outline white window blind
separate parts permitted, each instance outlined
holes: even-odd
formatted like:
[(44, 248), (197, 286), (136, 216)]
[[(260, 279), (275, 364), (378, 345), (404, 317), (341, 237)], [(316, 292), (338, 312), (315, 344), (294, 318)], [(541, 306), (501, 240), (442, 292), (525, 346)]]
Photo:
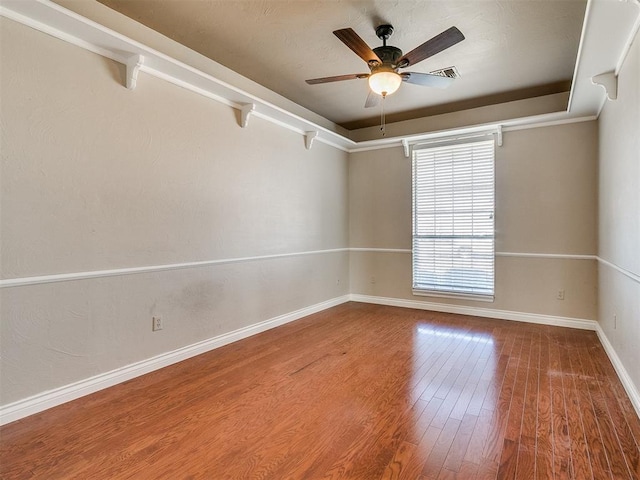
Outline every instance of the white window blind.
[(434, 294), (474, 296), (493, 299), (494, 292), (494, 137), (484, 137), (413, 148), (413, 289), (415, 294)]

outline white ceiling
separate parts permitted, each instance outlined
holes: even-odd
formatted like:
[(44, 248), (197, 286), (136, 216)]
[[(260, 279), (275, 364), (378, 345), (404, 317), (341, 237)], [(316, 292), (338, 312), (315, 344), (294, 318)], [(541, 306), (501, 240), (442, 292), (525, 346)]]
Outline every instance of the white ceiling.
[(367, 80), (353, 80), (312, 86), (305, 83), (305, 79), (368, 71), (367, 65), (332, 34), (333, 30), (351, 27), (373, 48), (382, 44), (373, 31), (378, 24), (391, 23), (395, 30), (388, 43), (407, 52), (451, 26), (457, 26), (466, 37), (464, 41), (408, 69), (412, 71), (424, 72), (455, 65), (462, 77), (446, 90), (403, 84), (398, 92), (387, 98), (384, 105), (388, 121), (416, 118), (432, 114), (568, 90), (574, 70), (586, 4), (585, 0), (393, 0), (99, 0), (104, 4), (220, 63), (336, 123), (352, 128), (372, 125), (379, 121), (380, 108), (364, 109), (367, 92)]

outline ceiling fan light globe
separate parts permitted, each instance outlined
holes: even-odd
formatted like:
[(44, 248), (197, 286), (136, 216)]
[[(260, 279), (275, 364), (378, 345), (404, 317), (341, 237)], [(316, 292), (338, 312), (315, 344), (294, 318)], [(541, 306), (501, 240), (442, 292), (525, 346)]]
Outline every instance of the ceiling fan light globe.
[(390, 95), (397, 91), (402, 82), (402, 78), (398, 73), (391, 71), (382, 71), (370, 75), (368, 80), (371, 90), (375, 93), (383, 96)]

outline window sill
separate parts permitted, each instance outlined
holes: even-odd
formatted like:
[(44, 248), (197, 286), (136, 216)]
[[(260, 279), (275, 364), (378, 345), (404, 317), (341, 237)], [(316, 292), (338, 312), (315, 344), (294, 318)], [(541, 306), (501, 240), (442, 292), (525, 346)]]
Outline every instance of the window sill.
[(445, 298), (464, 300), (469, 300), (483, 302), (493, 303), (496, 298), (492, 295), (477, 295), (465, 293), (452, 293), (435, 291), (427, 290), (413, 289), (412, 291), (414, 296), (423, 296)]

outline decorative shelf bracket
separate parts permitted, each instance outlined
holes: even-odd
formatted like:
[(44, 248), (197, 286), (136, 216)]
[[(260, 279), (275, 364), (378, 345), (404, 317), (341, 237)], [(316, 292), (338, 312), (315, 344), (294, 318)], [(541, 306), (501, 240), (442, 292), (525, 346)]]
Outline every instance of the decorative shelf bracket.
[(247, 127), (250, 115), (255, 111), (255, 104), (253, 103), (249, 103), (242, 105), (240, 109), (241, 119), (241, 125), (242, 129)]
[(129, 57), (126, 62), (126, 88), (132, 90), (136, 88), (137, 80), (140, 69), (144, 63), (144, 58), (141, 54), (136, 54)]
[(599, 85), (603, 87), (609, 100), (617, 100), (617, 77), (613, 71), (611, 71), (599, 75), (593, 76), (591, 80), (594, 85)]
[(404, 150), (404, 154), (405, 158), (409, 158), (410, 154), (410, 150), (408, 140), (406, 139), (402, 139), (401, 142)]
[(312, 146), (314, 140), (318, 135), (318, 131), (306, 131), (305, 134), (305, 149), (310, 150)]

